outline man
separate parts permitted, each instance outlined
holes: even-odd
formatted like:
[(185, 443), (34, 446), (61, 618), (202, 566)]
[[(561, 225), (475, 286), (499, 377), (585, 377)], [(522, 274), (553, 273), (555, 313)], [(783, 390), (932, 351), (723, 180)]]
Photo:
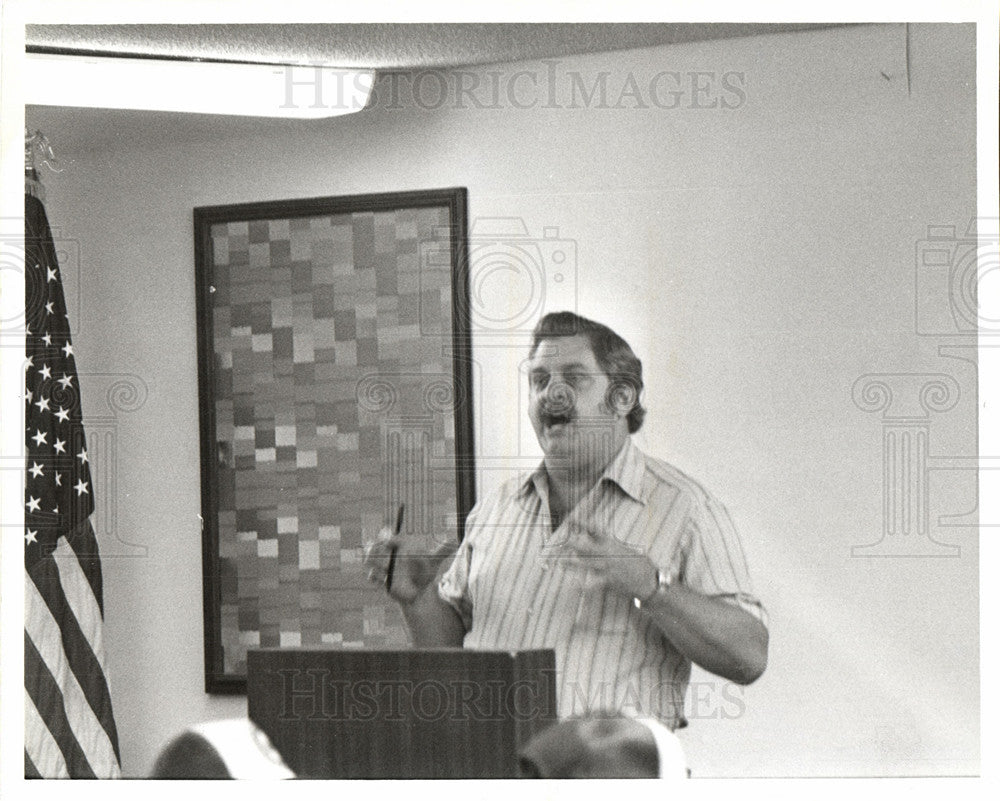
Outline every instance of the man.
[(436, 570), (451, 554), (419, 555), (406, 553), (403, 542), (385, 530), (366, 555), (370, 581), (385, 581), (391, 549), (398, 549), (389, 593), (400, 603), (415, 645), (503, 649), (554, 648), (556, 655), (558, 710), (561, 717), (609, 711), (656, 717), (672, 730), (686, 724), (682, 710), (692, 662), (732, 682), (747, 684), (757, 679), (766, 667), (768, 638), (763, 607), (752, 593), (740, 544), (726, 511), (694, 481), (666, 463), (644, 455), (629, 438), (643, 423), (641, 363), (626, 342), (608, 327), (568, 312), (545, 315), (534, 331), (529, 364), (529, 415), (545, 459), (528, 480), (512, 480), (477, 504), (468, 517), (465, 538), (441, 577)]

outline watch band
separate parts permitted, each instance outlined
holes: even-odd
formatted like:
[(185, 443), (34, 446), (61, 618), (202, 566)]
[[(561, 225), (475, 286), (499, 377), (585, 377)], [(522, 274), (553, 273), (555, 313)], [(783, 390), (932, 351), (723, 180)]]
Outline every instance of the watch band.
[(657, 585), (654, 591), (647, 598), (643, 599), (636, 597), (633, 600), (635, 607), (641, 610), (658, 595), (664, 591), (671, 585), (672, 581), (671, 576), (657, 567)]

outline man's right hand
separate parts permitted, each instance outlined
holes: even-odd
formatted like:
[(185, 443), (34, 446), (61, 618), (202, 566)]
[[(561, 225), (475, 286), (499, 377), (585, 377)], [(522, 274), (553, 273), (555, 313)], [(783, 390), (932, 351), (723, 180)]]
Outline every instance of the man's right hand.
[(370, 582), (385, 585), (392, 552), (396, 551), (391, 585), (386, 588), (390, 596), (403, 605), (411, 604), (434, 580), (442, 563), (453, 556), (458, 544), (445, 543), (433, 551), (420, 547), (409, 538), (394, 536), (391, 528), (385, 526), (379, 533), (378, 537), (364, 548), (363, 564), (367, 571), (367, 577)]

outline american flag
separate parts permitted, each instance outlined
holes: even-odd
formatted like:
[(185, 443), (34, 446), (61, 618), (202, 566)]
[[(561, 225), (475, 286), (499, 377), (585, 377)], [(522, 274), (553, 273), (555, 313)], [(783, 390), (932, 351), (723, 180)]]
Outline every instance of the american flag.
[(56, 253), (44, 207), (36, 196), (25, 194), (26, 413), (25, 540), (25, 774), (29, 778), (108, 778), (120, 776), (119, 745), (104, 662), (102, 573), (95, 534), (89, 518), (94, 509), (93, 488), (83, 427), (77, 373)]

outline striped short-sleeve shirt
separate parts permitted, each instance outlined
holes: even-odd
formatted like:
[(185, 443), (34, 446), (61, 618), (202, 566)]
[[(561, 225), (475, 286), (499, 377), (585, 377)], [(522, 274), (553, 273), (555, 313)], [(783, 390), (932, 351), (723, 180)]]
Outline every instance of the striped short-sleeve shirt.
[(745, 557), (729, 514), (699, 484), (665, 462), (647, 457), (629, 438), (592, 489), (553, 531), (549, 514), (547, 480), (543, 465), (525, 479), (513, 479), (478, 503), (468, 517), (465, 538), (438, 587), (439, 596), (457, 610), (466, 626), (465, 648), (521, 650), (548, 647), (555, 650), (558, 714), (563, 717), (610, 710), (656, 717), (672, 729), (684, 725), (684, 699), (692, 666), (630, 598), (598, 586), (588, 571), (560, 566), (558, 546), (565, 542), (575, 521), (605, 532), (645, 555), (674, 581), (706, 595), (735, 603), (766, 623), (765, 611), (751, 589)]

